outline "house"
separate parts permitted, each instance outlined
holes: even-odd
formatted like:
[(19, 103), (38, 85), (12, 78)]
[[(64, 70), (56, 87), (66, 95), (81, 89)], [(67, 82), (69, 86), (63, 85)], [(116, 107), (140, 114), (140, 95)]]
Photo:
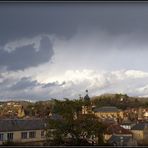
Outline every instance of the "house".
[(146, 122), (141, 122), (132, 127), (131, 132), (133, 133), (133, 137), (136, 139), (139, 144), (144, 143), (142, 144), (147, 143), (148, 144), (147, 140), (148, 138), (148, 123)]
[(118, 121), (116, 120), (120, 118), (123, 119), (123, 111), (117, 108), (118, 107), (110, 106), (103, 106), (105, 107), (95, 108), (93, 110), (94, 114), (100, 119), (103, 120), (107, 120), (105, 119), (110, 120), (114, 119), (115, 123), (116, 122)]
[(148, 112), (147, 109), (144, 113), (144, 115), (143, 115), (145, 120), (148, 120)]
[(125, 129), (131, 130), (131, 129), (136, 123), (129, 121), (125, 121), (123, 122), (119, 125)]
[(132, 132), (129, 130), (125, 129), (118, 124), (111, 124), (113, 125), (109, 125), (106, 130), (104, 134), (104, 142), (107, 142), (113, 135), (118, 136), (132, 136)]
[(1, 108), (1, 111), (0, 116), (4, 118), (6, 117), (7, 118), (12, 118), (16, 117), (21, 118), (25, 117), (25, 114), (23, 106), (19, 103), (17, 102), (9, 101), (11, 102), (4, 103)]
[(117, 135), (113, 135), (108, 141), (108, 143), (114, 146), (137, 146), (137, 141), (135, 139), (134, 140), (132, 136), (125, 136)]
[(42, 144), (46, 139), (45, 133), (46, 135), (45, 128), (45, 124), (43, 120), (39, 119), (2, 119), (4, 120), (0, 120), (0, 145), (1, 145), (6, 142), (22, 143), (28, 143), (32, 145), (32, 143), (37, 144), (35, 145)]

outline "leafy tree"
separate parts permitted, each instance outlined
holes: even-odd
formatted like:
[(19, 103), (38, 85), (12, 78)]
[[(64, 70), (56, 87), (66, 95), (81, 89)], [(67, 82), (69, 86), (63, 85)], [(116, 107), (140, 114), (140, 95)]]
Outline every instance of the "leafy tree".
[(148, 107), (148, 102), (146, 102), (144, 106), (147, 107)]
[[(55, 100), (55, 104), (53, 109), (53, 113), (60, 115), (63, 118), (57, 119), (49, 119), (47, 129), (47, 135), (48, 141), (50, 145), (66, 145), (66, 141), (68, 140), (72, 141), (70, 143), (73, 145), (81, 145), (82, 139), (86, 145), (89, 144), (88, 141), (88, 139), (90, 139), (92, 135), (95, 135), (95, 137), (98, 137), (98, 143), (101, 144), (103, 143), (103, 133), (105, 128), (98, 120), (94, 114), (83, 114), (81, 113), (82, 105), (85, 105), (89, 102), (85, 102), (81, 100), (70, 100), (66, 99), (63, 101)], [(51, 129), (53, 130), (48, 130)]]
[(35, 114), (34, 108), (34, 104), (32, 103), (28, 105), (24, 108), (25, 114), (25, 115), (32, 116), (36, 115)]

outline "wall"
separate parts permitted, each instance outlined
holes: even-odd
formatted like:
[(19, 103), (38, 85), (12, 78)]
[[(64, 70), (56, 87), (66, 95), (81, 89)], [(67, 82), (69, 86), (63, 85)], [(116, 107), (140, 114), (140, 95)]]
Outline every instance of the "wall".
[(95, 114), (97, 117), (101, 117), (102, 115), (106, 117), (107, 119), (108, 117), (109, 116), (113, 116), (111, 115), (115, 116), (116, 119), (118, 117), (118, 113), (122, 119), (123, 117), (123, 113), (121, 112), (95, 112)]
[(144, 136), (144, 135), (142, 130), (131, 130), (131, 131), (133, 134), (133, 138), (134, 138), (138, 141), (143, 140)]
[[(2, 132), (0, 133), (4, 133), (4, 137), (6, 137), (7, 137), (7, 133), (8, 133), (12, 132), (13, 134), (13, 142), (19, 142), (20, 143), (21, 142), (26, 143), (24, 142), (29, 142), (42, 141), (46, 140), (46, 139), (45, 135), (44, 137), (41, 137), (41, 131), (43, 130), (31, 130), (29, 131), (30, 130), (26, 131), (14, 131), (6, 132)], [(34, 138), (29, 138), (29, 133), (30, 131), (35, 131), (36, 133), (36, 137)], [(27, 139), (22, 139), (21, 136), (21, 132), (28, 132), (27, 135)], [(2, 141), (0, 141), (0, 145), (2, 145)], [(4, 141), (7, 141), (7, 139), (5, 138)]]

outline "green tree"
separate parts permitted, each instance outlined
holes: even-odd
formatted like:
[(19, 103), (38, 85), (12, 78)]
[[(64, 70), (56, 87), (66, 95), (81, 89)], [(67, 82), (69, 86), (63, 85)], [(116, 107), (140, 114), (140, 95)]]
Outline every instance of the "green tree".
[(71, 144), (74, 145), (81, 145), (81, 143), (82, 139), (88, 141), (88, 139), (90, 139), (92, 135), (95, 135), (95, 137), (98, 137), (98, 143), (101, 144), (103, 143), (103, 133), (105, 128), (98, 120), (94, 114), (83, 114), (81, 113), (82, 105), (86, 105), (86, 102), (85, 102), (81, 100), (70, 100), (66, 99), (63, 101), (55, 100), (55, 104), (53, 109), (53, 113), (55, 113), (61, 116), (63, 118), (58, 120), (52, 119), (49, 120), (48, 123), (47, 129), (51, 129), (47, 131), (47, 137), (49, 144), (58, 145), (65, 145), (66, 141), (67, 140), (71, 140)]

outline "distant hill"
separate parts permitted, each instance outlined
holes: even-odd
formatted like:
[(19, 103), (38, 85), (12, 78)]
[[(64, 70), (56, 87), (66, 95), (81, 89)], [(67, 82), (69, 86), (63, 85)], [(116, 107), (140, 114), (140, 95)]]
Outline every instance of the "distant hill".
[(124, 98), (125, 97), (129, 99), (130, 100), (138, 99), (136, 100), (143, 102), (148, 102), (148, 97), (143, 97), (133, 96), (129, 96), (126, 94), (117, 94), (109, 93), (105, 93), (98, 96), (95, 96), (91, 97), (92, 100), (95, 99), (99, 98), (97, 99), (101, 98), (105, 98), (103, 99), (108, 98), (114, 98), (118, 96), (119, 98), (123, 97)]

